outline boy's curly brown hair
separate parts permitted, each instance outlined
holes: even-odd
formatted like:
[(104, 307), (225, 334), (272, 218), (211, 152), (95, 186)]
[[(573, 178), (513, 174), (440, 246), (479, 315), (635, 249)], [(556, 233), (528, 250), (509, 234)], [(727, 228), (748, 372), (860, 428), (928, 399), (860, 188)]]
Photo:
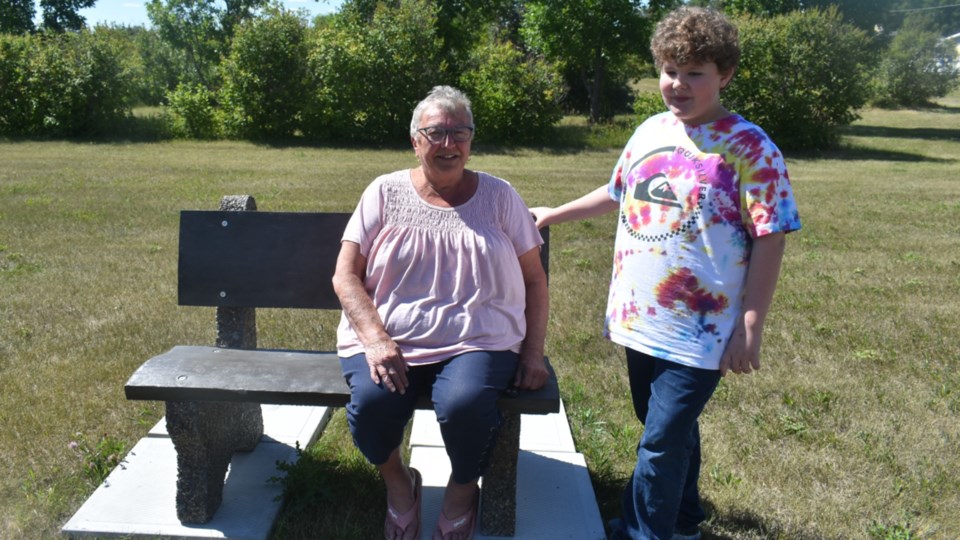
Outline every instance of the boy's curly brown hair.
[(714, 62), (720, 73), (727, 73), (737, 67), (740, 56), (738, 29), (721, 13), (715, 9), (684, 6), (669, 13), (656, 26), (650, 47), (658, 72), (664, 62), (673, 61), (679, 65)]

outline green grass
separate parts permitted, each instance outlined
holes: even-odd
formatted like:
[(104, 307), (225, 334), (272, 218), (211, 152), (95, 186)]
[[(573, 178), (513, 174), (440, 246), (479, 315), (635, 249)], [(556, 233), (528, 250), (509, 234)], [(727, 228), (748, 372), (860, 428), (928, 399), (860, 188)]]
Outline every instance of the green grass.
[[(710, 512), (706, 538), (742, 539), (779, 538), (950, 539), (960, 537), (960, 338), (955, 326), (960, 317), (960, 95), (955, 95), (924, 111), (863, 111), (864, 118), (846, 131), (842, 150), (812, 155), (786, 155), (805, 228), (790, 236), (781, 280), (765, 336), (762, 370), (752, 376), (726, 378), (702, 418), (705, 460), (700, 485)], [(382, 150), (275, 147), (233, 142), (93, 143), (61, 142), (0, 142), (0, 464), (0, 538), (51, 538), (92, 491), (96, 474), (120, 447), (129, 449), (163, 414), (160, 404), (125, 401), (122, 383), (143, 360), (178, 343), (213, 343), (213, 310), (176, 306), (177, 212), (182, 209), (216, 208), (221, 194), (251, 193), (262, 210), (351, 210), (364, 186), (377, 174), (416, 164), (413, 153), (404, 147)], [(585, 454), (603, 517), (617, 515), (620, 489), (633, 467), (635, 445), (641, 430), (631, 411), (621, 350), (599, 338), (612, 252), (614, 217), (554, 227), (551, 278), (552, 306), (547, 348), (557, 370), (577, 449)], [(382, 518), (383, 492), (375, 473), (353, 449), (340, 410), (325, 434), (293, 469), (288, 504), (278, 525), (275, 538), (357, 538), (376, 537)], [(506, 151), (477, 148), (470, 166), (508, 178), (531, 205), (556, 205), (606, 181), (623, 141), (604, 146), (599, 135), (591, 143)], [(336, 315), (263, 309), (259, 315), (261, 347), (332, 348)], [(573, 120), (568, 129), (578, 141), (586, 128)]]

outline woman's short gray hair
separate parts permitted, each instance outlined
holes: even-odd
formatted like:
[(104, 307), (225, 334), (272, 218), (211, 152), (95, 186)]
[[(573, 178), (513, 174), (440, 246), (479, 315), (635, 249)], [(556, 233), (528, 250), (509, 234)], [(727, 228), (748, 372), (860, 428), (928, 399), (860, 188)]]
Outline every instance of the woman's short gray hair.
[(462, 110), (467, 114), (471, 128), (475, 127), (473, 121), (473, 117), (470, 100), (463, 92), (458, 89), (451, 86), (442, 85), (434, 87), (423, 100), (418, 103), (413, 112), (410, 127), (410, 134), (411, 138), (415, 137), (419, 128), (420, 119), (423, 114), (428, 108), (435, 107), (447, 113), (455, 113)]

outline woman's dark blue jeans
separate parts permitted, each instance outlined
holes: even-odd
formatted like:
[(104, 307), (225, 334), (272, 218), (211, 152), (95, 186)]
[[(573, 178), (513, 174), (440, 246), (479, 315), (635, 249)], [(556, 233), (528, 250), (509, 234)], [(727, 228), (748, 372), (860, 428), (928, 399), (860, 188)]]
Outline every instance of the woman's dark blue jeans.
[(697, 487), (701, 462), (698, 418), (718, 385), (720, 378), (720, 371), (700, 369), (656, 358), (627, 348), (626, 352), (629, 377), (635, 413), (645, 428), (638, 446), (636, 468), (623, 496), (622, 536), (633, 539), (670, 539), (675, 531), (695, 530), (705, 517)]
[(482, 475), (489, 463), (489, 458), (502, 418), (496, 403), (499, 395), (513, 379), (519, 359), (518, 354), (508, 351), (479, 351), (465, 353), (439, 363), (411, 367), (407, 375), (410, 386), (402, 396), (372, 381), (364, 353), (340, 359), (344, 376), (351, 390), (351, 400), (346, 408), (348, 424), (357, 448), (374, 465), (383, 464), (401, 443), (405, 426), (412, 416), (419, 396), (432, 390), (432, 399), (447, 453), (451, 461), (453, 479), (459, 483), (469, 483)]

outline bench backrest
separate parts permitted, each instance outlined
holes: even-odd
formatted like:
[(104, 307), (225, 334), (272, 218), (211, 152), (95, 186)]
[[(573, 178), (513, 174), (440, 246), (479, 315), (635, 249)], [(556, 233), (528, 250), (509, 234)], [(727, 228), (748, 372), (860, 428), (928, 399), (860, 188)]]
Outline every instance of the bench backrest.
[[(340, 249), (340, 241), (350, 213), (267, 212), (255, 211), (182, 211), (180, 218), (180, 237), (178, 269), (178, 301), (180, 305), (228, 307), (253, 307), (341, 309), (331, 283)], [(545, 242), (541, 250), (541, 260), (547, 272), (549, 261), (549, 229), (540, 230)]]

